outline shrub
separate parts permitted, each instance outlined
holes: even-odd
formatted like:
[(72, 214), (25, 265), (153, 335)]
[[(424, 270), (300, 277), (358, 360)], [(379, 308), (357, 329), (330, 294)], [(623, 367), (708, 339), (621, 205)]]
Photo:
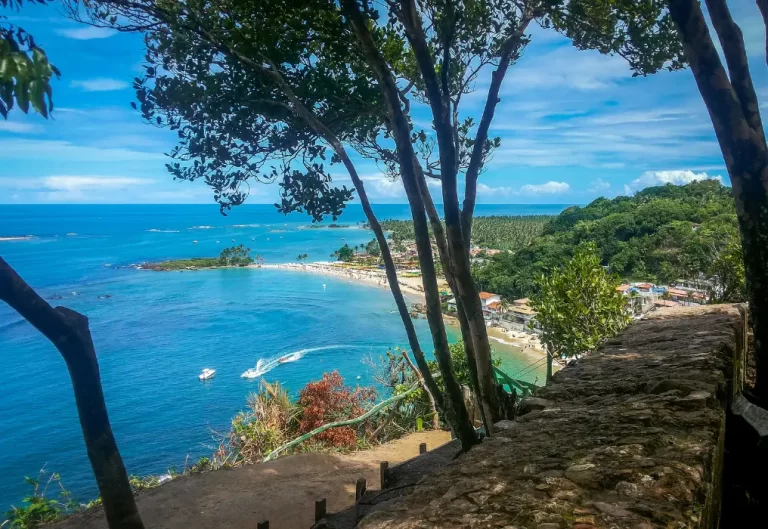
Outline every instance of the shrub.
[[(81, 506), (72, 498), (71, 494), (61, 483), (60, 475), (56, 473), (49, 474), (42, 468), (37, 478), (25, 477), (25, 481), (33, 487), (32, 495), (25, 497), (21, 506), (17, 507), (12, 505), (11, 510), (6, 513), (7, 519), (0, 527), (7, 527), (11, 529), (32, 529), (48, 523), (54, 522), (67, 515), (81, 510)], [(57, 486), (59, 490), (57, 498), (46, 497), (48, 489), (52, 484)]]
[[(363, 414), (367, 405), (375, 400), (377, 394), (373, 388), (357, 388), (353, 390), (345, 386), (343, 378), (336, 370), (331, 373), (325, 373), (320, 381), (308, 383), (300, 393), (299, 404), (302, 409), (302, 415), (299, 424), (299, 434), (307, 433), (327, 423), (353, 418)], [(357, 442), (357, 431), (350, 426), (331, 428), (313, 437), (316, 441), (337, 448), (355, 449)]]

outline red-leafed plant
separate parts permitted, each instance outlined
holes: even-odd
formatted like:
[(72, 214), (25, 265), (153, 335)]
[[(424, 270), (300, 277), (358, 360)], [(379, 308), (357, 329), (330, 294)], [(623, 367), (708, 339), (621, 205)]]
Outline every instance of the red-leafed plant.
[[(344, 378), (336, 371), (329, 373), (324, 373), (321, 380), (308, 383), (302, 390), (300, 394), (299, 403), (303, 410), (299, 426), (299, 433), (304, 434), (331, 422), (353, 418), (363, 414), (365, 410), (366, 404), (375, 400), (376, 394), (374, 388), (359, 388), (353, 389), (344, 385)], [(313, 438), (317, 441), (335, 447), (353, 449), (357, 444), (357, 431), (353, 427), (345, 426), (330, 429), (322, 432)]]

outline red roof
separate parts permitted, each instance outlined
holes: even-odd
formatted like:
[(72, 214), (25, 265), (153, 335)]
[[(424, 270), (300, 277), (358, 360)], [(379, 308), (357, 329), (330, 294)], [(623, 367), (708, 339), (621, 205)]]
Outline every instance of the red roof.
[(487, 307), (491, 309), (497, 310), (500, 309), (501, 305), (501, 302), (497, 301), (498, 302), (493, 302), (488, 304)]
[(638, 288), (645, 289), (649, 289), (653, 288), (654, 285), (649, 283), (640, 283), (635, 286)]
[(497, 295), (492, 293), (486, 292), (480, 292), (479, 295), (480, 299), (488, 299)]
[(686, 296), (689, 294), (686, 291), (674, 288), (668, 288), (667, 292), (671, 295), (676, 296)]
[(631, 285), (625, 284), (623, 284), (616, 287), (616, 290), (620, 292), (624, 292), (632, 288)]
[(656, 300), (655, 302), (654, 300), (654, 305), (664, 307), (671, 307), (680, 306), (680, 303), (675, 301), (665, 300)]

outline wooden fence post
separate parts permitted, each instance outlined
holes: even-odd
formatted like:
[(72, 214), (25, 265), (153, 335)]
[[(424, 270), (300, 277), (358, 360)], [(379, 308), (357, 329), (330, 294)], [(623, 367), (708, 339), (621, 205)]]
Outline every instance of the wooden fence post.
[(316, 523), (326, 516), (326, 509), (327, 503), (325, 498), (322, 499), (315, 502), (315, 521)]
[(388, 462), (383, 460), (380, 464), (380, 489), (383, 490), (387, 488), (388, 480)]
[(427, 451), (427, 444), (425, 443), (421, 443), (419, 446), (419, 453), (420, 455), (426, 453)]
[(356, 483), (356, 487), (355, 500), (359, 501), (365, 493), (367, 488), (367, 483), (366, 478), (362, 477), (357, 479)]

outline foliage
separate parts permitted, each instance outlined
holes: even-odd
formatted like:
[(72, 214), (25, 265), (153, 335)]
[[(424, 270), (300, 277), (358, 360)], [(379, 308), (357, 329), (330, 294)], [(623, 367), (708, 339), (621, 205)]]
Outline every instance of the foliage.
[(680, 186), (669, 185), (647, 188), (631, 196), (621, 196), (614, 199), (599, 198), (584, 207), (570, 207), (546, 224), (543, 235), (535, 239), (532, 244), (512, 254), (502, 253), (488, 258), (485, 264), (473, 270), (473, 276), (480, 287), (512, 299), (532, 296), (536, 290), (535, 280), (570, 259), (580, 244), (590, 242), (596, 245), (602, 262), (608, 265), (610, 270), (624, 280), (644, 280), (664, 283), (682, 279), (696, 280), (710, 278), (713, 274), (710, 264), (713, 253), (719, 253), (730, 241), (738, 245), (738, 229), (731, 191), (713, 179)]
[(143, 265), (141, 267), (156, 270), (163, 270), (167, 271), (174, 270), (182, 270), (192, 268), (209, 268), (216, 267), (221, 265), (219, 258), (207, 257), (209, 258), (200, 258), (180, 259), (164, 261), (157, 263), (152, 263)]
[(709, 303), (740, 303), (747, 299), (744, 262), (741, 245), (736, 237), (732, 237), (722, 249), (714, 248), (711, 264), (708, 271), (712, 279), (712, 283), (709, 290)]
[[(482, 216), (474, 218), (472, 230), (472, 243), (478, 247), (514, 251), (527, 246), (543, 233), (544, 226), (553, 217), (544, 215), (536, 215), (532, 216)], [(414, 240), (413, 222), (409, 220), (385, 220), (381, 222), (383, 229), (390, 232), (390, 238), (396, 244)]]
[(379, 257), (381, 254), (381, 249), (379, 245), (378, 240), (374, 238), (365, 245), (365, 252), (369, 255), (375, 257)]
[(354, 250), (347, 244), (345, 244), (330, 256), (334, 257), (341, 261), (347, 262), (351, 262), (354, 258), (355, 254)]
[[(15, 105), (25, 113), (29, 112), (30, 105), (46, 119), (53, 108), (52, 91), (50, 84), (51, 76), (60, 77), (60, 71), (49, 62), (45, 51), (37, 45), (33, 36), (17, 25), (9, 23), (6, 16), (0, 15), (0, 114), (6, 119), (9, 112)], [(19, 7), (24, 0), (0, 0), (0, 7)], [(51, 0), (26, 0), (30, 3), (46, 4)]]
[[(305, 434), (325, 424), (362, 415), (366, 406), (375, 401), (376, 393), (372, 388), (358, 388), (353, 390), (344, 386), (344, 381), (337, 371), (325, 373), (320, 381), (308, 383), (301, 392), (298, 403), (302, 408), (302, 415), (299, 423), (298, 434)], [(315, 436), (315, 440), (335, 448), (341, 448), (354, 449), (357, 445), (358, 434), (350, 425), (327, 430)]]
[(600, 258), (595, 244), (589, 243), (577, 247), (573, 258), (562, 267), (538, 279), (538, 292), (531, 300), (531, 305), (537, 312), (536, 319), (542, 331), (541, 340), (555, 358), (576, 356), (593, 350), (605, 339), (614, 336), (628, 324), (630, 318), (626, 310), (626, 301), (621, 293), (615, 290), (619, 283), (618, 278), (607, 273), (600, 263)]
[[(459, 384), (472, 387), (471, 377), (466, 354), (464, 343), (460, 341), (449, 345), (449, 348), (454, 368)], [(433, 360), (428, 361), (431, 370), (437, 370), (437, 363)], [(501, 363), (500, 359), (497, 358), (492, 360), (492, 364), (498, 367)]]
[(219, 260), (220, 265), (225, 266), (245, 266), (253, 263), (254, 261), (250, 254), (251, 250), (242, 244), (227, 248), (226, 248), (220, 253)]
[[(81, 506), (72, 498), (71, 494), (63, 485), (59, 474), (55, 473), (50, 474), (42, 468), (37, 478), (25, 477), (25, 481), (34, 488), (31, 495), (24, 498), (21, 506), (17, 507), (12, 505), (11, 510), (6, 513), (7, 521), (0, 525), (9, 529), (32, 529), (48, 523), (54, 522), (67, 515), (81, 510)], [(58, 488), (58, 497), (54, 498), (46, 495), (51, 484)]]
[(295, 437), (299, 410), (293, 404), (288, 393), (279, 382), (271, 384), (263, 380), (258, 393), (251, 393), (248, 397), (248, 410), (237, 414), (232, 421), (225, 448), (218, 454), (218, 460), (228, 460), (231, 453), (234, 462), (254, 463), (260, 461), (266, 454)]
[(296, 259), (299, 263), (306, 261), (308, 258), (308, 254), (304, 253), (305, 254), (299, 254)]

